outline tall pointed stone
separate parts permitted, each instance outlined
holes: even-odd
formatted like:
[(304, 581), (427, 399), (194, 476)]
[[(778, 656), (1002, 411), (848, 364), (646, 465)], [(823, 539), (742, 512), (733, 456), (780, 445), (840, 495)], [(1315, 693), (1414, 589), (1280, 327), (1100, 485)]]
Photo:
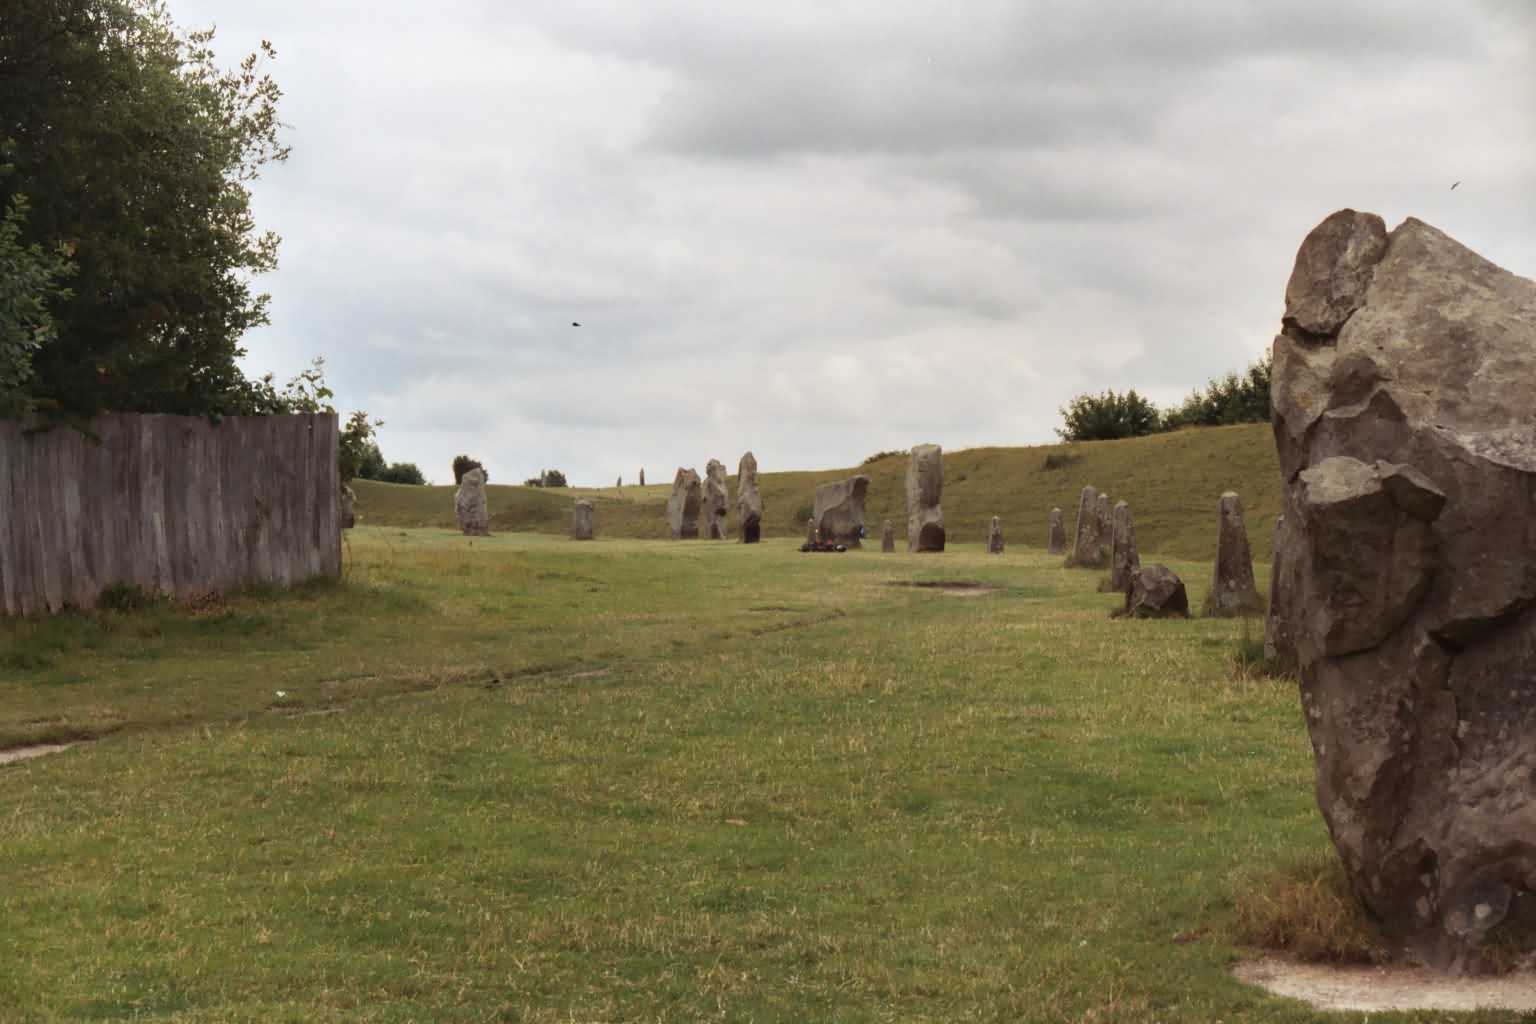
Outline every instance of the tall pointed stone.
[(999, 517), (993, 516), (990, 523), (988, 537), (988, 554), (1004, 554), (1004, 537)]
[(676, 473), (672, 491), (668, 501), (666, 511), (670, 536), (672, 540), (695, 539), (699, 536), (698, 520), (702, 503), (702, 487), (697, 473), (692, 468), (679, 468)]
[(906, 478), (907, 534), (909, 552), (940, 552), (944, 550), (946, 538), (942, 510), (940, 504), (943, 482), (942, 450), (939, 445), (921, 444), (911, 448)]
[(1112, 546), (1110, 572), (1106, 590), (1117, 593), (1125, 593), (1132, 584), (1132, 577), (1141, 567), (1131, 512), (1126, 501), (1120, 500), (1114, 507), (1112, 515)]
[(716, 459), (711, 459), (707, 462), (704, 494), (705, 537), (712, 540), (724, 540), (728, 533), (727, 513), (728, 509), (728, 495), (726, 467)]
[(1207, 596), (1203, 611), (1204, 615), (1217, 617), (1261, 614), (1264, 610), (1264, 602), (1257, 593), (1253, 569), (1251, 551), (1243, 519), (1241, 500), (1235, 492), (1226, 492), (1220, 497), (1218, 540), (1212, 587)]
[(1066, 562), (1069, 567), (1086, 568), (1103, 568), (1107, 561), (1107, 555), (1100, 529), (1099, 494), (1095, 488), (1090, 485), (1081, 489), (1073, 549)]
[(737, 512), (741, 543), (758, 543), (760, 539), (763, 507), (758, 487), (758, 466), (754, 454), (748, 450), (740, 459), (738, 471)]

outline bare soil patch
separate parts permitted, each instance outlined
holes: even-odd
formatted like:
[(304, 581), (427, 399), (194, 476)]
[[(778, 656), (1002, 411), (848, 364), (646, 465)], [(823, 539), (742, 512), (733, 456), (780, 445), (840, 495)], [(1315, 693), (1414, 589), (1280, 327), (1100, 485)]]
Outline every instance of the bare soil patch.
[(1422, 968), (1333, 965), (1302, 963), (1275, 956), (1241, 963), (1233, 971), (1235, 978), (1281, 996), (1296, 999), (1323, 1010), (1379, 1012), (1406, 1010), (1470, 1011), (1477, 1009), (1497, 1009), (1524, 1012), (1536, 1011), (1536, 971), (1524, 970), (1496, 977), (1452, 977)]
[(988, 585), (979, 581), (959, 580), (944, 580), (940, 581), (892, 581), (890, 585), (917, 588), (946, 596), (966, 598), (982, 596), (998, 592), (1001, 588)]
[(0, 750), (0, 766), (19, 762), (67, 750), (75, 744), (69, 743), (63, 744), (38, 744), (13, 748), (6, 750)]

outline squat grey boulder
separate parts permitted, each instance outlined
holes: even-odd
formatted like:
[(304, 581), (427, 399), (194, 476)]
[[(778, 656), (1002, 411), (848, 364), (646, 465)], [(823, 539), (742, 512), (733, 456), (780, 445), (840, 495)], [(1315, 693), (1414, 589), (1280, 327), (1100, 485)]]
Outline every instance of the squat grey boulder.
[(940, 446), (929, 444), (920, 444), (911, 449), (906, 478), (907, 531), (909, 553), (943, 552), (946, 538), (942, 510), (940, 504), (943, 480), (942, 453)]
[(706, 538), (713, 540), (723, 540), (728, 534), (727, 514), (728, 510), (728, 497), (726, 467), (716, 459), (711, 459), (707, 462), (704, 489), (704, 511), (706, 522)]
[(882, 553), (893, 553), (895, 550), (895, 543), (893, 523), (889, 520), (885, 520), (882, 533)]
[(578, 540), (593, 540), (595, 535), (595, 527), (594, 508), (592, 502), (586, 499), (579, 499), (574, 503), (572, 519), (571, 538)]
[(1049, 530), (1048, 553), (1054, 555), (1064, 554), (1066, 550), (1063, 516), (1062, 510), (1058, 507), (1051, 510), (1049, 518)]
[(1159, 563), (1138, 568), (1131, 576), (1131, 583), (1125, 593), (1125, 605), (1119, 615), (1134, 618), (1154, 618), (1189, 617), (1189, 609), (1186, 589), (1181, 579), (1171, 570)]
[(822, 484), (816, 488), (813, 507), (812, 528), (818, 532), (822, 541), (842, 544), (849, 548), (860, 547), (865, 518), (865, 499), (870, 477), (858, 475), (849, 479)]
[(671, 540), (696, 539), (699, 534), (698, 519), (702, 502), (702, 489), (698, 475), (694, 469), (679, 468), (676, 473), (673, 488), (667, 504), (667, 515)]
[(1099, 494), (1091, 485), (1084, 487), (1081, 493), (1076, 525), (1074, 547), (1066, 562), (1068, 567), (1089, 568), (1103, 568), (1108, 560), (1104, 545), (1105, 537), (1100, 537)]
[(737, 509), (741, 543), (758, 543), (760, 539), (763, 508), (758, 486), (757, 475), (758, 471), (757, 462), (752, 452), (748, 451), (740, 458), (738, 474)]
[(1303, 241), (1287, 291), (1283, 332), (1274, 340), (1273, 415), (1285, 500), (1276, 627), (1294, 649), (1315, 760), (1317, 801), (1355, 892), (1396, 943), (1439, 968), (1475, 970), (1482, 940), (1503, 922), (1517, 894), (1536, 891), (1536, 521), (1531, 512), (1536, 489), (1536, 283), (1495, 266), (1427, 224), (1410, 218), (1387, 235), (1379, 217), (1346, 209), (1329, 217)]
[(1266, 606), (1256, 590), (1251, 551), (1243, 519), (1241, 500), (1237, 494), (1229, 491), (1222, 495), (1219, 502), (1218, 540), (1212, 587), (1207, 596), (1203, 611), (1206, 616), (1220, 617), (1261, 614)]
[(469, 536), (489, 536), (489, 519), (485, 485), (485, 474), (482, 468), (474, 468), (463, 475), (455, 497), (455, 514), (463, 534)]
[(1004, 554), (1004, 539), (999, 517), (993, 516), (990, 523), (988, 538), (988, 554)]

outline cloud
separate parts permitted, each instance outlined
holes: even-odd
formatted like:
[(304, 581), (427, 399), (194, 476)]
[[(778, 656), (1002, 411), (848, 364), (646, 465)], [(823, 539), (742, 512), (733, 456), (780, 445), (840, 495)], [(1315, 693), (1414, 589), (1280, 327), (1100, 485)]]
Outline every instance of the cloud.
[(1529, 4), (1452, 5), (1406, 0), (1274, 4), (1237, 0), (1131, 5), (1100, 0), (854, 3), (849, 0), (756, 4), (453, 0), (433, 6), (380, 0), (361, 18), (352, 4), (179, 0), (173, 13), (185, 24), (215, 22), (231, 62), (265, 36), (275, 40), (294, 157), (257, 184), (257, 222), (284, 235), (281, 270), (258, 283), (272, 292), (274, 325), (250, 335), (248, 367), (291, 372), (322, 352), (342, 403), (386, 418), (382, 449), (443, 481), (451, 455), (470, 450), (507, 481), (556, 465), (576, 482), (605, 483), (646, 465), (650, 479), (752, 448), (768, 469), (848, 465), (875, 451), (932, 439), (947, 446), (1048, 442), (1061, 405), (1081, 391), (1134, 387), (1166, 404), (1263, 352), (1274, 332), (1295, 248), (1312, 225), (1343, 205), (1427, 220), (1515, 272), (1535, 273), (1536, 80)]

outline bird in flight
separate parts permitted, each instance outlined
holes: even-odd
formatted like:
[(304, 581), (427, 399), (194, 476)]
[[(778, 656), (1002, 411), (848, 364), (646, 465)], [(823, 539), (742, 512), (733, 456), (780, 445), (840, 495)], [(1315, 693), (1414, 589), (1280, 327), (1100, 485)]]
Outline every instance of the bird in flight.
[(1454, 190), (1461, 182), (1458, 180), (1450, 186), (1450, 190)]
[(575, 327), (579, 327), (582, 325), (578, 322), (574, 322), (574, 320), (571, 325), (571, 326)]

